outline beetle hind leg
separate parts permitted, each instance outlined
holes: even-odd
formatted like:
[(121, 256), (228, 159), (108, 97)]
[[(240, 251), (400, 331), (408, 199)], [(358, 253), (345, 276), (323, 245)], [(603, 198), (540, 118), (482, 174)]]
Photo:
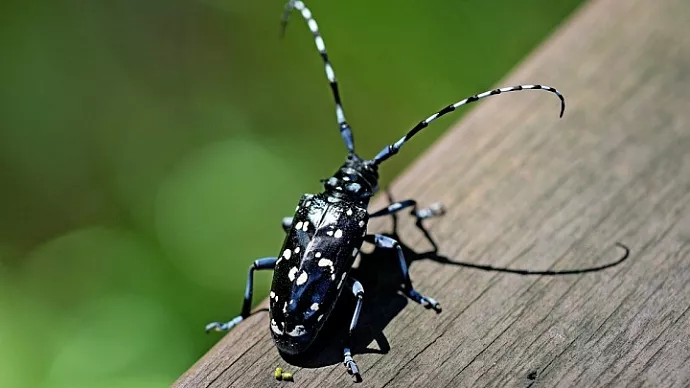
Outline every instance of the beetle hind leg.
[(363, 287), (359, 281), (353, 279), (349, 280), (351, 286), (351, 289), (357, 300), (350, 326), (349, 333), (346, 346), (344, 348), (344, 360), (343, 362), (348, 372), (352, 377), (355, 382), (361, 382), (362, 380), (358, 367), (352, 356), (350, 348), (350, 344), (352, 337), (352, 333), (357, 325), (362, 306), (364, 293)]
[(379, 234), (373, 235), (365, 235), (364, 240), (381, 248), (396, 249), (403, 278), (403, 282), (402, 291), (407, 297), (420, 304), (428, 309), (432, 309), (438, 313), (442, 311), (440, 303), (433, 298), (424, 295), (415, 290), (412, 284), (407, 264), (400, 244), (393, 238)]
[(205, 329), (207, 333), (211, 331), (219, 331), (217, 332), (228, 331), (245, 319), (250, 316), (251, 310), (253, 291), (253, 274), (255, 270), (275, 269), (277, 258), (275, 257), (269, 257), (260, 259), (253, 262), (248, 271), (248, 279), (246, 285), (245, 293), (241, 315), (236, 317), (229, 321), (225, 322), (214, 322), (207, 324)]

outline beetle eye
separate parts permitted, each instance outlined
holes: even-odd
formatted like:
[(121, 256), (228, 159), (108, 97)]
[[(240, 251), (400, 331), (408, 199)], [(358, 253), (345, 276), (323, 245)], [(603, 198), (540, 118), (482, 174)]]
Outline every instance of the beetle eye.
[(353, 192), (356, 192), (360, 190), (361, 189), (361, 185), (355, 182), (351, 183), (350, 183), (346, 186), (346, 190)]

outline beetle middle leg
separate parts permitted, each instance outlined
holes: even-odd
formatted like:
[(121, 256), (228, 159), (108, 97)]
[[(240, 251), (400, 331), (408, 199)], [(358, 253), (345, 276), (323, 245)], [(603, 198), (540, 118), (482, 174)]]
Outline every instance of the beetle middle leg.
[(350, 346), (352, 339), (352, 331), (356, 328), (361, 310), (363, 301), (364, 292), (363, 287), (360, 282), (354, 279), (349, 279), (348, 281), (351, 286), (351, 290), (357, 299), (354, 313), (351, 322), (347, 341), (344, 347), (344, 364), (347, 369), (348, 373), (352, 375), (353, 379), (357, 382), (361, 381), (361, 377), (357, 365), (352, 357)]
[(442, 310), (439, 302), (433, 298), (423, 295), (414, 289), (412, 283), (409, 273), (408, 267), (401, 247), (398, 241), (390, 237), (379, 234), (375, 234), (373, 235), (365, 235), (364, 240), (381, 248), (396, 249), (403, 278), (403, 285), (402, 289), (403, 293), (411, 299), (428, 309), (434, 309), (438, 314)]
[(226, 331), (231, 329), (245, 319), (250, 316), (251, 310), (253, 291), (253, 274), (255, 270), (275, 269), (277, 257), (269, 257), (256, 260), (251, 265), (248, 272), (248, 276), (242, 310), (240, 315), (229, 321), (224, 323), (218, 322), (213, 322), (206, 325), (206, 333), (210, 332), (211, 330), (220, 331)]
[(392, 203), (387, 207), (373, 213), (369, 214), (369, 218), (380, 217), (390, 215), (394, 216), (394, 230), (397, 226), (397, 219), (395, 218), (395, 214), (407, 208), (413, 207), (410, 213), (416, 218), (416, 227), (422, 231), (426, 238), (433, 247), (434, 251), (438, 250), (436, 243), (423, 225), (422, 220), (438, 216), (445, 214), (445, 207), (440, 203), (435, 203), (426, 208), (418, 209), (418, 203), (414, 200), (411, 199)]

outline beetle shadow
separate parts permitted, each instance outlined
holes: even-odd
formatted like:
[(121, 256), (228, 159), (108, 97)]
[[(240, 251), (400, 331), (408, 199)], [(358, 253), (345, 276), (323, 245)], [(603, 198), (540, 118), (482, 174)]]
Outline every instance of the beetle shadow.
[[(360, 252), (360, 264), (351, 270), (350, 276), (362, 283), (365, 294), (359, 321), (350, 341), (352, 356), (371, 353), (386, 354), (390, 349), (390, 345), (383, 332), (387, 326), (406, 306), (411, 301), (399, 291), (403, 280), (396, 251), (392, 249), (376, 248), (370, 253)], [(343, 352), (356, 303), (355, 298), (346, 287), (314, 343), (305, 354), (298, 356), (280, 355), (288, 362), (299, 367), (316, 368), (343, 363)], [(442, 264), (496, 272), (524, 275), (557, 276), (595, 272), (619, 265), (628, 259), (630, 251), (623, 243), (616, 243), (624, 252), (617, 260), (600, 266), (569, 270), (547, 271), (536, 271), (489, 266), (454, 260), (438, 254), (435, 243), (430, 234), (420, 223), (416, 225), (434, 248), (428, 251), (419, 253), (404, 244), (397, 232), (398, 217), (392, 215), (393, 227), (391, 232), (381, 234), (395, 239), (401, 245), (408, 267), (415, 261), (426, 259), (435, 261)], [(374, 342), (377, 347), (369, 347)], [(433, 310), (427, 312), (432, 315)]]

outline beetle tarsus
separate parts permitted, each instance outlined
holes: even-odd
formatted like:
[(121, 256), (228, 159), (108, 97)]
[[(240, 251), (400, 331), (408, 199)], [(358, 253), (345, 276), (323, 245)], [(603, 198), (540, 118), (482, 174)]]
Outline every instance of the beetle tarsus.
[(446, 212), (445, 206), (441, 203), (434, 203), (426, 208), (421, 209), (415, 212), (415, 216), (420, 219), (425, 219), (444, 215)]
[(345, 356), (344, 364), (346, 367), (348, 372), (352, 377), (355, 383), (356, 382), (361, 382), (362, 380), (358, 367), (351, 355), (347, 354)]
[(234, 327), (242, 321), (245, 317), (240, 316), (233, 318), (233, 320), (223, 323), (218, 322), (214, 322), (207, 324), (205, 330), (207, 334), (212, 331), (221, 332), (228, 331)]
[(427, 309), (432, 309), (438, 313), (440, 313), (442, 310), (440, 303), (433, 298), (423, 295), (413, 289), (404, 290), (405, 294), (411, 299), (415, 301), (420, 304)]
[(434, 299), (430, 297), (422, 296), (423, 298), (423, 305), (428, 309), (432, 309), (439, 313), (443, 310), (442, 309), (439, 302)]

